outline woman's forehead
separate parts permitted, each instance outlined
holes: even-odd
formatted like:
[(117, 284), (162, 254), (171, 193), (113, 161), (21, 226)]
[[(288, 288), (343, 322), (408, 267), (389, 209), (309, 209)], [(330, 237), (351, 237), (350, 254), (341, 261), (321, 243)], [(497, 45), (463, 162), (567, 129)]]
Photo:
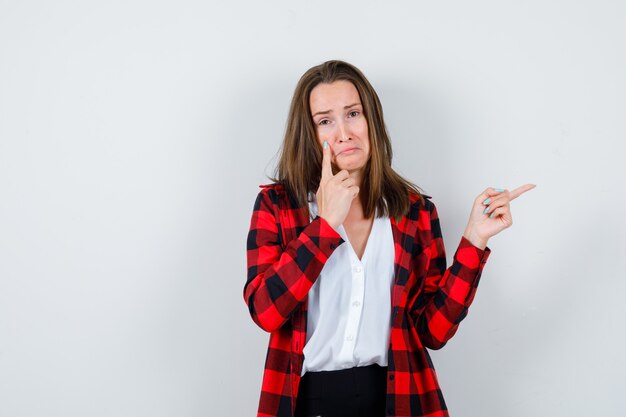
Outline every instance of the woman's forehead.
[(355, 86), (350, 81), (342, 80), (338, 80), (331, 83), (322, 83), (313, 88), (310, 95), (310, 106), (313, 113), (317, 111), (333, 110), (338, 107), (340, 108), (356, 104), (360, 104), (360, 96)]

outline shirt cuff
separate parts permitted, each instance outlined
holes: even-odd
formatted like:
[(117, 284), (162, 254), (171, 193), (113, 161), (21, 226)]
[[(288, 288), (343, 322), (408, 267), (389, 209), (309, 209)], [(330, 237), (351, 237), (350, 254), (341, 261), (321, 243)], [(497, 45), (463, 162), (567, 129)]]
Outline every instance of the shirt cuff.
[(444, 291), (449, 297), (458, 303), (467, 307), (470, 305), (475, 295), (482, 271), (491, 251), (488, 247), (481, 249), (472, 244), (468, 239), (462, 237), (457, 250), (454, 256), (454, 261), (451, 267), (451, 274), (446, 282), (446, 288)]
[(323, 218), (318, 215), (312, 221), (319, 221), (319, 240), (318, 245), (327, 258), (331, 255), (334, 250), (345, 241), (337, 231)]
[(464, 266), (473, 269), (482, 268), (491, 254), (491, 250), (487, 245), (483, 250), (473, 244), (466, 238), (462, 235), (455, 257), (455, 259)]

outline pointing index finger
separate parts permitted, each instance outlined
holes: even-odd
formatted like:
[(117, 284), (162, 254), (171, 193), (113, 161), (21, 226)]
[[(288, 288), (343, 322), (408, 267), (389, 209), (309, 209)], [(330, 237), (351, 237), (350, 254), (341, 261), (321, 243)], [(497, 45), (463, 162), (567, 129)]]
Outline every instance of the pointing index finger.
[(509, 192), (510, 200), (512, 200), (518, 197), (525, 192), (530, 190), (536, 187), (536, 185), (534, 184), (525, 184)]

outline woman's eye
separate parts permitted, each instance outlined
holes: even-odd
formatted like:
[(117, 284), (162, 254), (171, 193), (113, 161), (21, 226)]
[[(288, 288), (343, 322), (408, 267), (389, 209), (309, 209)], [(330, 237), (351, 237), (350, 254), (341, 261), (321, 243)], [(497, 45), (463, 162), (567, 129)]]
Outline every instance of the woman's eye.
[(360, 114), (359, 113), (358, 111), (352, 111), (348, 114), (352, 117), (355, 117)]
[(322, 125), (326, 125), (331, 122), (327, 119), (324, 119), (320, 121), (319, 124)]

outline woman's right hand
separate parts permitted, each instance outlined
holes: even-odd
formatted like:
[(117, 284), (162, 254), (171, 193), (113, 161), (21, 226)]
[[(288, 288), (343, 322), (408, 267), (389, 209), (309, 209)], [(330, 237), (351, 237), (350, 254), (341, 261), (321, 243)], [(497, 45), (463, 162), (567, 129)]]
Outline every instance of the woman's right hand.
[(354, 179), (349, 175), (348, 171), (344, 169), (333, 175), (331, 164), (331, 150), (326, 141), (323, 150), (322, 169), (320, 183), (316, 196), (318, 209), (318, 215), (323, 218), (335, 229), (344, 222), (347, 215), (353, 199), (358, 195), (359, 189)]

